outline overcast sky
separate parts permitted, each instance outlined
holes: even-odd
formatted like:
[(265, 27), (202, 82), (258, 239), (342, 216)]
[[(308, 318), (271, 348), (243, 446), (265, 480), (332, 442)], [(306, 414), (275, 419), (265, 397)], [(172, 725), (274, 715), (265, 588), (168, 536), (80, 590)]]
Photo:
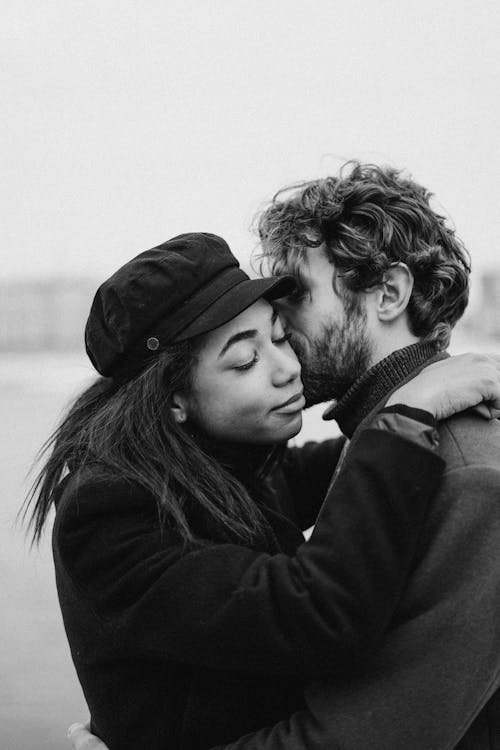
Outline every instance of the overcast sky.
[(283, 184), (334, 172), (343, 160), (353, 157), (407, 167), (415, 178), (433, 190), (471, 252), (476, 270), (499, 265), (500, 207), (500, 13), (498, 0), (349, 1), (239, 0), (79, 0), (4, 0), (1, 26), (3, 123), (2, 212), (2, 276), (7, 277), (79, 274), (102, 278), (135, 254), (183, 231), (212, 231), (224, 236), (244, 263), (255, 242), (248, 229), (255, 210)]

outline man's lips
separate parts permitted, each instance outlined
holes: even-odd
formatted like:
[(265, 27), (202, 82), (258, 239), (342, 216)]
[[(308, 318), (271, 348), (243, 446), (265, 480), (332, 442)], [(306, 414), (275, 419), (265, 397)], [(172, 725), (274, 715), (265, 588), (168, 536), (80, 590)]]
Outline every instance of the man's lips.
[[(273, 408), (271, 411), (277, 411), (287, 409), (287, 407), (293, 407), (289, 410), (298, 410), (303, 408), (305, 401), (302, 390), (295, 394), (286, 401), (279, 405)], [(299, 402), (303, 402), (299, 406)]]

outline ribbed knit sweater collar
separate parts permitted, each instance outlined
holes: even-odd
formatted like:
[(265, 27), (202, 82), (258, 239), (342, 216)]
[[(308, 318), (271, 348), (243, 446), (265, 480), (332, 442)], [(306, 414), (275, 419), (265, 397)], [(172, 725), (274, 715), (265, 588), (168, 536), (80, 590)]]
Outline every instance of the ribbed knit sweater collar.
[(430, 362), (447, 357), (446, 353), (440, 352), (435, 343), (431, 342), (413, 344), (394, 352), (376, 364), (355, 381), (342, 398), (324, 412), (323, 419), (335, 419), (343, 433), (350, 438), (358, 426), (376, 407), (387, 399), (391, 392), (408, 380)]

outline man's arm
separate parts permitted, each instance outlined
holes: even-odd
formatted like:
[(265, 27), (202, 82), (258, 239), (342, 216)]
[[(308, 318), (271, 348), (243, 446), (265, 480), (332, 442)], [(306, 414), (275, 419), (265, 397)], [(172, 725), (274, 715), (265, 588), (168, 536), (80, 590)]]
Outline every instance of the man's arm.
[(109, 748), (96, 736), (90, 733), (90, 724), (84, 725), (80, 723), (74, 723), (69, 727), (67, 735), (73, 749), (76, 750), (109, 750)]
[(362, 747), (378, 750), (390, 748), (448, 750), (455, 747), (484, 706), (500, 685), (500, 628), (497, 621), (500, 605), (500, 470), (478, 465), (453, 470), (446, 475), (438, 504), (427, 525), (415, 572), (410, 580), (393, 626), (388, 633), (383, 646), (360, 674), (337, 681), (322, 680), (312, 683), (306, 690), (307, 710), (295, 714), (286, 720), (213, 750), (356, 750)]
[[(319, 726), (315, 727), (311, 723), (312, 716), (307, 712), (296, 712), (289, 720), (282, 722), (274, 727), (263, 729), (258, 732), (250, 734), (229, 745), (219, 746), (211, 750), (257, 750), (268, 747), (277, 750), (337, 750), (335, 745), (326, 746), (324, 742), (326, 734)], [(68, 730), (68, 736), (73, 750), (109, 750), (108, 746), (90, 732), (90, 724), (74, 723)]]

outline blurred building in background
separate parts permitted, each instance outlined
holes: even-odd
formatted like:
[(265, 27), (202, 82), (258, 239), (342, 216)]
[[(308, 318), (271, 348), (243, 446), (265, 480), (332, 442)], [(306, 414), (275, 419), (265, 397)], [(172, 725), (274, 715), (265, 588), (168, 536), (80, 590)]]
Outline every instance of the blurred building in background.
[(476, 344), (486, 343), (488, 342), (494, 346), (500, 344), (500, 268), (492, 267), (483, 271), (473, 282), (475, 293), (472, 303), (467, 310), (462, 321), (458, 325), (468, 336), (471, 348), (476, 348)]
[(0, 351), (36, 351), (43, 350), (70, 351), (83, 350), (83, 333), (93, 296), (98, 285), (94, 279), (54, 279), (45, 281), (16, 281), (0, 283)]
[(486, 335), (500, 341), (500, 269), (491, 269), (487, 272), (483, 273), (481, 280), (481, 298), (474, 316), (474, 322), (478, 332), (482, 332)]
[[(0, 352), (12, 352), (50, 350), (57, 351), (83, 351), (83, 332), (92, 300), (99, 283), (93, 279), (66, 278), (43, 281), (7, 282), (0, 283)], [(476, 295), (476, 304), (468, 310), (459, 325), (472, 338), (488, 339), (494, 342), (500, 342), (500, 269), (491, 268), (474, 281), (480, 287), (480, 293)]]

